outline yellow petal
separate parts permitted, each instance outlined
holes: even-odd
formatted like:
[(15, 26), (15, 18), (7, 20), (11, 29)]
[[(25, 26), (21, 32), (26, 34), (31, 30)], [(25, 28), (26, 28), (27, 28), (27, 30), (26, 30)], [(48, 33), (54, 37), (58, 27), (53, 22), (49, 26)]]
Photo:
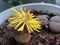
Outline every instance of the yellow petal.
[(22, 21), (18, 23), (14, 28), (15, 30), (24, 22)]
[[(15, 20), (9, 23), (13, 24), (19, 22), (19, 20), (17, 19)], [(18, 21), (17, 22), (17, 20), (18, 20)]]
[(11, 9), (18, 14), (19, 14), (21, 13), (14, 8), (16, 7), (12, 7)]
[(39, 19), (40, 18), (35, 18), (32, 20), (38, 21)]
[(37, 30), (35, 31), (39, 32), (41, 31)]
[(41, 32), (37, 29), (39, 28), (34, 25), (29, 24), (31, 25), (31, 26), (34, 30), (35, 31)]
[(25, 13), (23, 9), (22, 10), (22, 5), (20, 8), (20, 11), (22, 15), (22, 17), (25, 17)]
[(31, 31), (28, 25), (29, 24), (26, 24), (28, 32), (31, 33)]
[(11, 22), (15, 20), (17, 18), (15, 17), (11, 18), (9, 18), (8, 21)]
[(28, 22), (33, 25), (40, 25), (40, 22), (32, 20), (29, 20)]
[(31, 8), (30, 10), (29, 9), (27, 13), (28, 13), (32, 14), (29, 12), (31, 12)]
[(37, 29), (41, 29), (43, 28), (39, 28)]
[(11, 17), (18, 17), (20, 15), (18, 14), (14, 13), (9, 16)]
[(35, 25), (31, 25), (30, 23), (30, 25), (35, 31), (36, 29)]
[(17, 30), (18, 31), (23, 31), (25, 24), (25, 23)]
[(31, 26), (30, 27), (29, 23), (27, 29), (29, 27), (30, 32), (34, 32)]

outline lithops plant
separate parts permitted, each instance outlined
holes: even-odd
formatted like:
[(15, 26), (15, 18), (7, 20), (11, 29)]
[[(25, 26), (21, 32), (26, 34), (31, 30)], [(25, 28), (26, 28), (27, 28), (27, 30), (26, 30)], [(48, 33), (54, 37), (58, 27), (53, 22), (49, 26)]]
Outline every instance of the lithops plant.
[(31, 13), (29, 12), (32, 10), (28, 10), (27, 12), (23, 10), (22, 5), (19, 9), (19, 11), (14, 8), (15, 7), (11, 8), (15, 13), (11, 14), (8, 20), (11, 25), (12, 25), (13, 29), (19, 32), (19, 33), (16, 37), (15, 35), (15, 39), (19, 42), (20, 42), (24, 43), (29, 41), (31, 36), (30, 33), (33, 33), (35, 31), (40, 32), (39, 28), (40, 30), (41, 28), (41, 23), (43, 22), (39, 21), (38, 22), (39, 18), (35, 18), (35, 16)]
[(52, 31), (59, 32), (60, 32), (60, 16), (58, 15), (53, 17), (49, 20), (49, 27)]
[(47, 26), (48, 22), (48, 20), (49, 16), (47, 15), (39, 15), (35, 17), (39, 18), (39, 21), (42, 21), (42, 26)]

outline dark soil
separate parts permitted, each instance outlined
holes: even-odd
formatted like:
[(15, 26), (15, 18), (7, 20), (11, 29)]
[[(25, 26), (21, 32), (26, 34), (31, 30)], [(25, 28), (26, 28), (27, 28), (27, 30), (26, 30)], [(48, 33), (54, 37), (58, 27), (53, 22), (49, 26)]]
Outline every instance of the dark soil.
[[(31, 33), (32, 37), (31, 35), (31, 40), (27, 43), (22, 44), (24, 43), (19, 44), (22, 45), (60, 45), (60, 34), (58, 33), (52, 33), (49, 29), (43, 28), (43, 31), (42, 29), (40, 33), (37, 32)], [(13, 30), (14, 29), (12, 29), (7, 26), (8, 24), (7, 20), (6, 22), (2, 23), (2, 25), (0, 27), (0, 45), (20, 45), (15, 41), (14, 37), (15, 33)], [(51, 17), (55, 14), (49, 13), (43, 13), (40, 11), (41, 12), (33, 11), (30, 13), (34, 13), (36, 15), (49, 15)], [(48, 31), (47, 32), (47, 30), (48, 30)]]

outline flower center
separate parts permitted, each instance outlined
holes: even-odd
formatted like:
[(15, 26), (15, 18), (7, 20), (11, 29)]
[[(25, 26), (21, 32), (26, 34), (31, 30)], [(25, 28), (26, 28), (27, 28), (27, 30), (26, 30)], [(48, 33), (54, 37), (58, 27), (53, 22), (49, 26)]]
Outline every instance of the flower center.
[(31, 20), (32, 19), (32, 15), (27, 13), (26, 14), (26, 18), (27, 20)]

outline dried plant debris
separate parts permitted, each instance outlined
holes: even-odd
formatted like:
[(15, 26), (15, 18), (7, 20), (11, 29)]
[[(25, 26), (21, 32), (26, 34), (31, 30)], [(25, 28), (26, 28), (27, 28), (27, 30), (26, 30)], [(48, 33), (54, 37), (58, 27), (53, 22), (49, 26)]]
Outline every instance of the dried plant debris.
[[(43, 28), (43, 30), (41, 30), (41, 32), (39, 33), (39, 32), (33, 32), (33, 33), (31, 33), (32, 36), (31, 36), (31, 38), (29, 42), (23, 44), (23, 43), (21, 43), (19, 44), (16, 42), (14, 37), (15, 36), (15, 32), (14, 32), (12, 27), (10, 27), (11, 25), (8, 25), (9, 24), (8, 21), (5, 21), (4, 23), (2, 23), (2, 25), (0, 25), (0, 45), (60, 45), (60, 34), (59, 33), (51, 33), (52, 32), (45, 28)], [(47, 20), (49, 21), (49, 20), (52, 20), (50, 19), (52, 16), (49, 16), (50, 14), (47, 13), (44, 14), (44, 13), (41, 13), (41, 12), (33, 12), (33, 13), (36, 13), (36, 16), (39, 16), (39, 15), (48, 15), (49, 19), (47, 18)], [(54, 16), (54, 14), (52, 14)], [(48, 30), (48, 31), (47, 31)]]

